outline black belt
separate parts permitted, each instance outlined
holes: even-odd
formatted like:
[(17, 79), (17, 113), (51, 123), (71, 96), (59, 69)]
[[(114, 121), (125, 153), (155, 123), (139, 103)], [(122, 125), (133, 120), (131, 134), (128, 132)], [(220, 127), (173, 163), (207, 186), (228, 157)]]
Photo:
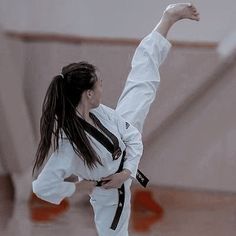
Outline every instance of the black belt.
[[(118, 203), (115, 215), (113, 219), (113, 221), (110, 228), (113, 230), (115, 230), (119, 222), (123, 209), (125, 201), (125, 187), (124, 182), (121, 187), (117, 189), (118, 191)], [(123, 169), (123, 167), (125, 159), (126, 152), (124, 150), (122, 157), (119, 168), (118, 169), (117, 173), (121, 172)]]
[[(118, 203), (114, 218), (110, 227), (113, 231), (114, 230), (116, 229), (120, 219), (123, 209), (125, 201), (125, 186), (123, 183), (121, 187), (117, 189), (118, 191)], [(147, 187), (146, 186), (149, 180), (147, 178), (142, 172), (138, 170), (136, 177), (137, 179), (143, 187)], [(124, 166), (126, 152), (124, 150), (122, 157), (119, 168), (118, 169), (116, 173), (118, 173), (122, 171), (123, 169), (123, 164)], [(97, 184), (97, 186), (103, 186), (101, 185), (105, 183), (105, 181), (98, 181)]]
[[(120, 219), (123, 209), (125, 201), (125, 187), (123, 183), (121, 187), (117, 189), (118, 191), (118, 203), (114, 218), (113, 219), (112, 223), (110, 227), (113, 231), (114, 230), (116, 229)], [(116, 173), (118, 173), (122, 171), (123, 169), (123, 165), (125, 160), (125, 156), (126, 152), (124, 150), (122, 157), (119, 168), (118, 169)], [(106, 181), (98, 181), (96, 186), (102, 186), (105, 182)]]

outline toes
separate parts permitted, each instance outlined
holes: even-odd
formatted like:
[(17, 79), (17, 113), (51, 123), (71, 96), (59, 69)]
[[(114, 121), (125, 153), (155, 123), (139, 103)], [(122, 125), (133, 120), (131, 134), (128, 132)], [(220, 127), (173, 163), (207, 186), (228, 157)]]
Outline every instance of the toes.
[(195, 15), (195, 16), (190, 17), (190, 19), (194, 20), (199, 21), (200, 19), (199, 15)]
[(199, 14), (195, 6), (191, 4), (191, 7), (192, 15), (196, 17), (200, 15)]
[(193, 14), (193, 16), (198, 17), (201, 15), (197, 12)]

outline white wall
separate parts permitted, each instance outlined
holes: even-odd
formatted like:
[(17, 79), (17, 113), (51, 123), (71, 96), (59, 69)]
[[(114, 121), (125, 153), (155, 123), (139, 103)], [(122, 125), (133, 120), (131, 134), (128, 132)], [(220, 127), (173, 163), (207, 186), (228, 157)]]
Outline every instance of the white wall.
[[(201, 98), (173, 122), (169, 124), (162, 134), (158, 134), (154, 143), (149, 143), (151, 147), (146, 150), (144, 170), (149, 173), (153, 184), (174, 185), (219, 190), (236, 191), (234, 178), (235, 166), (234, 155), (236, 151), (234, 143), (236, 136), (234, 122), (236, 115), (232, 107), (235, 107), (235, 84), (234, 79), (236, 72), (235, 69), (230, 76), (225, 78), (226, 83), (222, 82), (209, 89), (209, 93)], [(40, 107), (48, 80), (56, 73), (60, 72), (59, 66), (80, 57), (89, 59), (101, 69), (104, 77), (108, 82), (104, 101), (114, 102), (109, 96), (119, 95), (114, 80), (120, 89), (127, 72), (129, 63), (133, 50), (132, 46), (96, 45), (89, 44), (75, 45), (71, 44), (38, 42), (24, 43), (12, 40), (8, 46), (4, 46), (3, 37), (0, 46), (1, 52), (6, 54), (8, 61), (2, 60), (2, 72), (10, 78), (20, 78), (19, 84), (14, 83), (15, 93), (14, 101), (8, 92), (10, 80), (6, 77), (1, 77), (0, 103), (5, 104), (2, 108), (9, 119), (2, 126), (7, 130), (13, 146), (8, 146), (7, 137), (1, 135), (0, 146), (5, 148), (5, 152), (1, 152), (5, 162), (0, 164), (0, 174), (9, 171), (24, 170), (31, 164), (34, 151), (34, 136), (37, 130), (40, 113)], [(21, 2), (14, 0), (0, 0), (0, 20), (4, 26), (5, 30), (15, 30), (25, 32), (51, 32), (96, 37), (142, 37), (153, 26), (165, 5), (171, 1), (163, 1), (158, 4), (154, 1), (149, 1), (150, 6), (146, 6), (144, 1), (115, 1), (99, 1), (53, 0), (49, 1), (43, 0), (37, 1), (21, 0)], [(172, 54), (162, 68), (162, 83), (157, 104), (153, 106), (150, 116), (145, 129), (145, 139), (150, 134), (154, 127), (159, 127), (190, 95), (196, 89), (207, 79), (207, 75), (215, 65), (216, 54), (205, 49), (183, 49), (173, 50)], [(216, 41), (222, 38), (225, 32), (230, 31), (230, 26), (233, 22), (232, 10), (235, 3), (228, 0), (231, 4), (197, 1), (202, 13), (202, 23), (189, 23), (179, 24), (170, 36), (174, 39)], [(23, 105), (19, 118), (19, 111), (14, 109), (16, 105), (15, 101)], [(16, 66), (14, 71), (8, 72), (10, 62)], [(9, 153), (18, 158), (7, 159)], [(30, 121), (35, 129), (31, 131)], [(18, 120), (24, 123), (19, 127)], [(17, 135), (13, 134), (17, 130)]]
[[(173, 48), (161, 68), (161, 83), (157, 99), (152, 107), (145, 124), (143, 138), (145, 145), (145, 153), (141, 162), (141, 167), (150, 178), (151, 184), (187, 187), (201, 189), (236, 192), (234, 171), (236, 167), (235, 157), (236, 147), (233, 142), (236, 138), (235, 125), (236, 113), (234, 108), (236, 83), (235, 79), (236, 69), (227, 76), (221, 76), (220, 81), (211, 85), (203, 95), (202, 91), (209, 79), (209, 75), (214, 71), (219, 63), (216, 50), (203, 48)], [(96, 43), (68, 44), (60, 42), (25, 42), (25, 70), (23, 84), (27, 106), (33, 126), (33, 131), (39, 135), (39, 129), (38, 122), (41, 115), (41, 105), (47, 87), (52, 77), (59, 73), (63, 65), (76, 61), (86, 60), (94, 64), (98, 67), (104, 82), (103, 102), (107, 105), (114, 107), (128, 73), (130, 62), (135, 46), (127, 45), (109, 45)], [(196, 92), (198, 95), (195, 101), (191, 99)], [(189, 103), (187, 108), (181, 109), (185, 103)]]
[(28, 20), (30, 16), (28, 15), (29, 9), (28, 3), (27, 5), (28, 0), (19, 0), (21, 1), (13, 0), (0, 0), (0, 18), (1, 28), (8, 30), (19, 31), (26, 31), (27, 29), (27, 20)]
[(149, 175), (153, 183), (157, 184), (205, 189), (212, 190), (231, 191), (235, 192), (235, 175), (236, 163), (235, 158), (236, 148), (235, 144), (236, 134), (236, 127), (235, 122), (236, 118), (235, 105), (235, 98), (236, 82), (235, 80), (236, 66), (230, 73), (222, 76), (205, 91), (199, 94), (197, 98), (183, 111), (175, 116), (173, 120), (169, 124), (161, 133), (157, 132), (152, 141), (145, 150), (145, 160), (141, 165)]
[[(158, 1), (154, 0), (145, 1), (141, 0), (122, 0), (118, 1), (110, 0), (101, 0), (97, 1), (91, 0), (39, 0), (23, 0), (19, 1), (15, 0), (0, 0), (0, 19), (5, 29), (30, 32), (50, 32), (73, 35), (77, 35), (93, 37), (140, 38), (152, 29), (162, 14), (163, 9), (170, 3), (180, 2), (175, 0)], [(201, 22), (197, 23), (191, 23), (187, 21), (177, 25), (170, 35), (170, 39), (189, 41), (202, 41), (217, 42), (222, 39), (228, 34), (235, 29), (235, 24), (236, 16), (235, 12), (236, 2), (233, 0), (218, 1), (212, 0), (197, 0), (192, 1), (198, 8), (201, 14)]]
[(31, 123), (26, 103), (23, 84), (24, 80), (24, 66), (25, 62), (24, 45), (22, 42), (7, 40), (1, 32), (1, 26), (0, 28), (0, 68), (1, 72), (0, 83), (0, 131), (0, 154), (1, 159), (0, 163), (4, 171), (9, 173), (16, 172), (22, 172), (28, 167), (32, 166), (32, 157), (34, 156), (35, 148), (35, 138), (32, 131)]

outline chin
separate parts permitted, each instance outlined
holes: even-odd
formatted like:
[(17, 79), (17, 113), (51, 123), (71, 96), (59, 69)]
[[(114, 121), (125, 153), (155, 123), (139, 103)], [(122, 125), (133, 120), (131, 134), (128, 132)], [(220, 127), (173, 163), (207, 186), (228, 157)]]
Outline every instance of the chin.
[(94, 105), (92, 109), (94, 109), (98, 107), (100, 107), (98, 106), (102, 103), (97, 103), (99, 104)]

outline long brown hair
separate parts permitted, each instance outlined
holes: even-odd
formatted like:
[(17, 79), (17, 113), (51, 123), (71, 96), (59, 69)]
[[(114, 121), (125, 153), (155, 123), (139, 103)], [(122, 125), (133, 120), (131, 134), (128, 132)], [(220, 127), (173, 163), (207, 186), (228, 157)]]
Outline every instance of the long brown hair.
[(91, 169), (97, 166), (97, 163), (102, 164), (91, 145), (81, 124), (76, 113), (76, 108), (80, 101), (83, 92), (89, 89), (93, 89), (94, 85), (97, 80), (96, 72), (96, 68), (92, 65), (86, 62), (80, 62), (78, 63), (73, 63), (63, 67), (62, 74), (54, 77), (48, 88), (43, 102), (42, 111), (42, 115), (40, 121), (40, 140), (36, 154), (36, 157), (33, 169), (33, 174), (36, 168), (37, 169), (41, 167), (45, 160), (49, 152), (52, 142), (53, 142), (54, 151), (59, 148), (59, 139), (62, 138), (64, 132), (75, 152), (83, 159), (85, 164)]

